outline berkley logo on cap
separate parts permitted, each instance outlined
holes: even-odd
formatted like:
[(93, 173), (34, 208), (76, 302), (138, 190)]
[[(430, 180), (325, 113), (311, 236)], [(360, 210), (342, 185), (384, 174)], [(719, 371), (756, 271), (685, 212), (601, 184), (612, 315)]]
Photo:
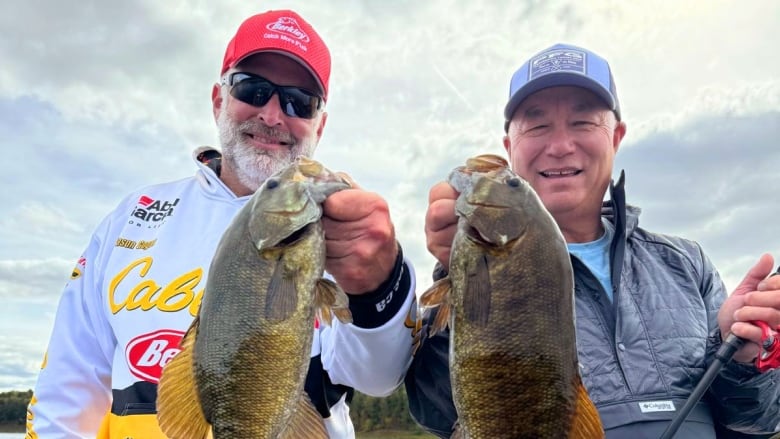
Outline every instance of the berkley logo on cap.
[(290, 17), (279, 17), (276, 22), (270, 23), (265, 26), (268, 30), (291, 36), (306, 43), (310, 41), (309, 37), (300, 27), (295, 19)]

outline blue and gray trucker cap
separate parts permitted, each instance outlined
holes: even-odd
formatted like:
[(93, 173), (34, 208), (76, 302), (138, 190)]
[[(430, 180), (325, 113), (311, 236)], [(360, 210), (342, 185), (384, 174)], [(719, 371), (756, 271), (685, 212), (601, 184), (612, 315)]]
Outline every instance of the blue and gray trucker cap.
[(616, 115), (617, 119), (621, 120), (620, 107), (610, 67), (606, 60), (598, 55), (583, 48), (566, 44), (557, 44), (536, 54), (522, 65), (512, 76), (509, 89), (509, 100), (504, 111), (506, 129), (515, 111), (522, 101), (532, 94), (542, 89), (557, 86), (575, 86), (588, 89), (604, 100), (607, 105)]

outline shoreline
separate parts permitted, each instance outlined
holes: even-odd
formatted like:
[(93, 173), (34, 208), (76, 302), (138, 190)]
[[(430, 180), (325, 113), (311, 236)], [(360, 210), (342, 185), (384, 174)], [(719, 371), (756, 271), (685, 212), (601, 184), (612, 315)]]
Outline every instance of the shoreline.
[(25, 424), (9, 423), (0, 423), (0, 433), (20, 433), (25, 434)]

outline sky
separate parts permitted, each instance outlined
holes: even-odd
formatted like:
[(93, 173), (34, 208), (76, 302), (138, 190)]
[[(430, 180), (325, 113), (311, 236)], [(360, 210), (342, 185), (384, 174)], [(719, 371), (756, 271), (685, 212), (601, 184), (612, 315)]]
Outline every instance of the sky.
[(32, 389), (47, 344), (61, 290), (96, 225), (130, 190), (194, 174), (191, 151), (201, 145), (218, 145), (210, 98), (227, 42), (245, 17), (270, 9), (294, 8), (315, 27), (330, 47), (333, 64), (327, 108), (329, 119), (315, 157), (331, 169), (348, 172), (363, 188), (381, 194), (388, 202), (398, 238), (417, 270), (418, 290), (428, 287), (434, 261), (425, 248), (424, 221), (428, 189), (471, 156), (481, 153), (503, 154), (503, 115), (510, 77), (525, 58), (560, 41), (589, 48), (610, 61), (628, 131), (615, 162), (615, 175), (625, 169), (628, 202), (644, 209), (639, 223), (649, 230), (683, 236), (701, 243), (731, 290), (764, 251), (780, 259), (780, 147), (780, 60), (776, 46), (780, 1), (766, 0), (748, 2), (715, 0), (626, 2), (609, 0), (566, 1), (354, 0), (248, 1), (167, 0), (81, 1), (78, 6), (55, 0), (12, 0), (0, 18), (0, 182), (3, 186), (0, 221), (0, 391)]

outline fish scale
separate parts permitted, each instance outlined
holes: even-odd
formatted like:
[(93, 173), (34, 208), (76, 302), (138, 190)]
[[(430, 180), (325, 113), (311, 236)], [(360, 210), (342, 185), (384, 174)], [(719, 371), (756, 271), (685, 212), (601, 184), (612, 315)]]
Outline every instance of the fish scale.
[(459, 416), (454, 438), (535, 438), (603, 438), (604, 434), (595, 407), (588, 397), (579, 377), (574, 324), (573, 274), (565, 241), (554, 221), (530, 186), (509, 170), (504, 160), (498, 156), (487, 155), (470, 159), (466, 166), (454, 170), (449, 181), (460, 194), (456, 202), (458, 228), (453, 242), (448, 275), (423, 294), (420, 301), (424, 307), (441, 307), (432, 328), (434, 333), (450, 326), (450, 368), (453, 398)]
[(171, 438), (206, 438), (210, 431), (215, 438), (328, 438), (324, 423), (303, 389), (309, 364), (315, 318), (318, 309), (327, 324), (333, 313), (343, 321), (349, 321), (346, 295), (336, 284), (323, 278), (325, 258), (325, 242), (321, 222), (321, 204), (330, 193), (350, 187), (348, 183), (313, 160), (301, 158), (296, 161), (266, 182), (239, 212), (223, 235), (213, 258), (201, 307), (195, 319), (181, 342), (181, 352), (164, 368), (158, 390), (158, 420), (163, 431)]

